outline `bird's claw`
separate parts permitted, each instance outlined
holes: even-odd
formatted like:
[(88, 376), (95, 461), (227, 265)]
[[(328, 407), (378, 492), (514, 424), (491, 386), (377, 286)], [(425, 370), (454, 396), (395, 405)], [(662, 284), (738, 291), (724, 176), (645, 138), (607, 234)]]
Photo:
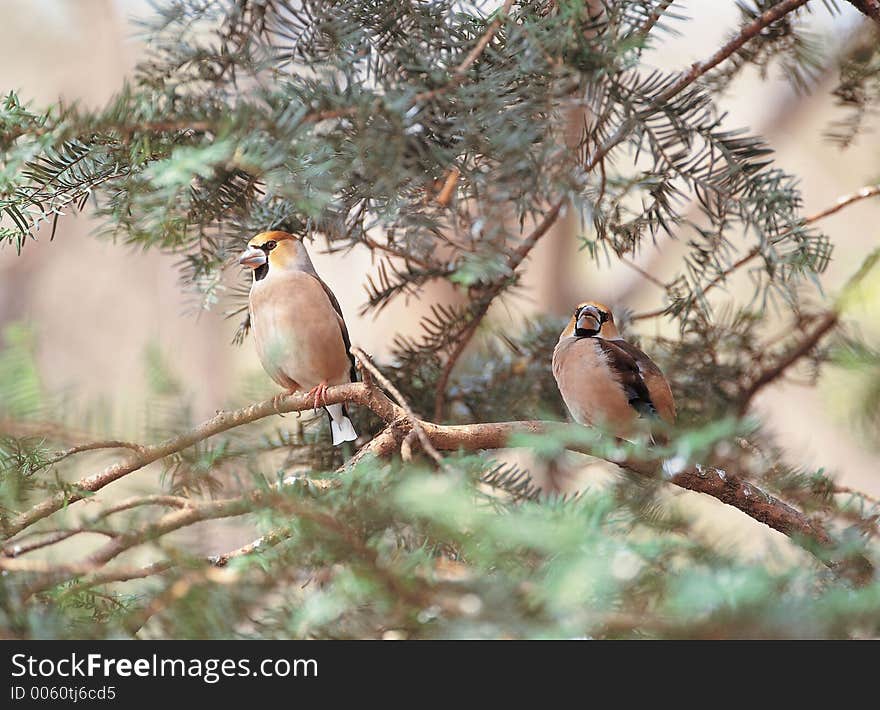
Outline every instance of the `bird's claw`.
[(311, 398), (313, 402), (313, 409), (317, 409), (321, 406), (326, 406), (326, 392), (328, 388), (326, 382), (322, 382), (307, 393), (307, 398)]

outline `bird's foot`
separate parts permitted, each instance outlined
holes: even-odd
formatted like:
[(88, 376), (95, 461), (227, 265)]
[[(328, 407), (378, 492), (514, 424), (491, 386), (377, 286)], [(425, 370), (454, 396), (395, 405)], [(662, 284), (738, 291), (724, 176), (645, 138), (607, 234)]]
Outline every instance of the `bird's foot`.
[(311, 398), (313, 401), (313, 408), (317, 409), (321, 406), (326, 406), (326, 392), (328, 388), (326, 381), (325, 381), (308, 391), (307, 398)]

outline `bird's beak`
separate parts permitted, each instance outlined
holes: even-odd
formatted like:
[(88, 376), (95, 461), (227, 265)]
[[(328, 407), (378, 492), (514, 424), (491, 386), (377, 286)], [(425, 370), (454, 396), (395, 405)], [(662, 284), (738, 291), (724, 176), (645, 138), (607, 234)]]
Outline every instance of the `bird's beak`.
[(250, 247), (239, 257), (239, 264), (255, 269), (267, 263), (267, 256), (264, 251), (255, 247)]
[(588, 311), (584, 311), (578, 318), (576, 322), (576, 332), (598, 333), (601, 329), (601, 324), (598, 318), (593, 314)]

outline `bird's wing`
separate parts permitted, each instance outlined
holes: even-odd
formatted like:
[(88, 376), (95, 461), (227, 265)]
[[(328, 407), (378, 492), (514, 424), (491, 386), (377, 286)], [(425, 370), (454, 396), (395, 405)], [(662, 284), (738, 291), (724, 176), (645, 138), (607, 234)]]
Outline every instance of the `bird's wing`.
[(647, 388), (652, 402), (661, 418), (670, 423), (675, 420), (676, 414), (674, 399), (669, 385), (661, 370), (645, 353), (635, 346), (623, 340), (618, 340), (612, 342), (630, 356), (636, 363)]
[(316, 274), (308, 274), (315, 278), (322, 287), (338, 317), (338, 320), (347, 355), (351, 363), (350, 374), (350, 378), (352, 382), (357, 382), (357, 377), (356, 364), (354, 356), (350, 352), (351, 346), (350, 337), (347, 329), (339, 302), (335, 295), (326, 283)]
[(638, 412), (640, 416), (651, 417), (658, 417), (658, 412), (638, 362), (625, 346), (624, 341), (612, 341), (601, 338), (593, 338), (600, 348), (611, 371), (622, 387), (627, 398), (629, 405)]

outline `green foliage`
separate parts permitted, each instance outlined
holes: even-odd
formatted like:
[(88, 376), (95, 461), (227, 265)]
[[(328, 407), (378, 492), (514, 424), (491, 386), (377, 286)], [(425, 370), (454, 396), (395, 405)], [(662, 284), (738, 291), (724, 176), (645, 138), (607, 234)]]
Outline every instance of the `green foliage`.
[(847, 414), (856, 414), (849, 420), (857, 425), (859, 433), (869, 442), (880, 443), (880, 348), (854, 337), (845, 340), (831, 355), (833, 363), (848, 376), (844, 388), (850, 403)]
[(827, 131), (828, 137), (843, 147), (849, 147), (870, 124), (869, 119), (877, 113), (877, 108), (880, 103), (880, 30), (873, 26), (862, 28), (857, 37), (839, 59), (839, 84), (833, 91), (838, 103), (845, 113), (844, 117), (834, 121)]
[(0, 407), (0, 416), (9, 417), (19, 417), (33, 414), (39, 410), (43, 400), (41, 380), (34, 361), (35, 354), (33, 333), (22, 324), (11, 324), (3, 330), (1, 343), (4, 347), (0, 351), (0, 389), (4, 394)]
[[(758, 37), (716, 72), (710, 79), (717, 90), (725, 90), (732, 80), (742, 72), (745, 67), (751, 66), (757, 69), (762, 80), (768, 78), (771, 64), (776, 64), (781, 75), (799, 92), (808, 92), (816, 84), (825, 63), (820, 40), (800, 26), (800, 13), (791, 13), (760, 33)], [(750, 23), (777, 4), (774, 0), (736, 0), (743, 24)], [(835, 1), (824, 3), (831, 13), (839, 12)], [(806, 6), (802, 12), (810, 12), (810, 6)]]
[[(839, 570), (779, 541), (760, 557), (723, 540), (707, 539), (662, 481), (617, 473), (578, 480), (577, 493), (556, 493), (553, 483), (573, 470), (572, 445), (608, 459), (628, 456), (716, 466), (796, 505), (831, 535), (826, 555), (879, 562), (876, 547), (878, 504), (864, 495), (837, 489), (832, 474), (791, 466), (781, 445), (747, 412), (751, 385), (797, 349), (822, 311), (819, 278), (831, 259), (832, 241), (803, 222), (798, 179), (775, 164), (765, 140), (727, 124), (715, 101), (749, 65), (765, 76), (777, 66), (801, 90), (809, 89), (828, 62), (802, 27), (806, 10), (782, 16), (703, 76), (652, 68), (642, 55), (667, 32), (688, 32), (687, 22), (667, 0), (515, 2), (507, 16), (493, 16), (494, 3), (297, 0), (163, 1), (142, 28), (150, 52), (126, 87), (100, 111), (62, 105), (37, 111), (9, 93), (0, 108), (0, 240), (20, 251), (44, 222), (62, 239), (64, 215), (88, 207), (117, 241), (181, 255), (183, 289), (239, 317), (248, 287), (227, 273), (232, 257), (255, 232), (279, 227), (341, 254), (359, 244), (377, 257), (360, 316), (375, 314), (397, 299), (423, 299), (429, 282), (445, 281), (459, 297), (432, 305), (416, 336), (389, 333), (393, 358), (381, 369), (417, 412), (456, 424), (566, 417), (548, 364), (563, 321), (550, 314), (500, 331), (489, 307), (517, 291), (525, 261), (547, 218), (571, 210), (581, 225), (582, 256), (601, 267), (671, 235), (687, 246), (677, 274), (664, 289), (664, 312), (679, 324), (677, 337), (640, 337), (632, 313), (617, 313), (619, 327), (661, 365), (674, 390), (680, 417), (664, 444), (618, 442), (601, 430), (564, 425), (510, 442), (528, 456), (452, 452), (436, 472), (420, 457), (365, 458), (340, 470), (351, 452), (328, 447), (326, 417), (293, 416), (230, 429), (161, 458), (162, 474), (143, 493), (176, 495), (177, 512), (219, 501), (263, 537), (253, 550), (217, 567), (182, 530), (161, 535), (158, 522), (177, 519), (154, 500), (114, 512), (72, 505), (6, 543), (4, 556), (60, 562), (50, 546), (21, 551), (75, 523), (114, 541), (139, 539), (140, 556), (168, 564), (165, 572), (112, 583), (76, 572), (32, 590), (37, 573), (16, 572), (0, 578), (0, 630), (9, 637), (319, 638), (848, 637), (880, 634), (880, 586), (873, 578), (856, 585)], [(0, 528), (45, 496), (71, 492), (80, 468), (62, 449), (83, 441), (83, 432), (55, 414), (34, 429), (47, 409), (29, 332), (15, 327), (4, 334), (0, 366)], [(144, 357), (147, 390), (140, 443), (157, 443), (194, 427), (188, 386), (153, 347)], [(813, 379), (831, 361), (878, 377), (877, 350), (850, 335), (797, 354)], [(865, 120), (874, 98), (875, 45), (850, 56), (837, 95)], [(746, 262), (755, 289), (748, 302), (711, 305), (706, 293)], [(865, 387), (865, 432), (877, 439), (876, 387)], [(386, 426), (370, 412), (355, 410), (356, 427), (367, 440)], [(775, 4), (739, 2), (744, 27)], [(265, 397), (268, 391), (247, 385), (230, 407)], [(210, 541), (223, 540), (224, 523), (204, 520)], [(457, 356), (473, 335), (475, 345), (456, 368)]]
[(505, 502), (480, 490), (483, 456), (452, 459), (458, 474), (442, 476), (398, 464), (365, 464), (334, 480), (340, 485), (317, 494), (309, 485), (289, 486), (273, 506), (259, 510), (263, 525), (284, 527), (290, 538), (253, 555), (235, 560), (225, 571), (204, 574), (188, 563), (166, 580), (153, 582), (135, 596), (89, 595), (75, 585), (52, 592), (53, 613), (36, 624), (20, 616), (6, 619), (36, 635), (57, 635), (52, 621), (68, 620), (63, 636), (117, 636), (143, 621), (144, 603), (174, 585), (176, 600), (144, 628), (144, 633), (177, 638), (327, 638), (348, 638), (381, 633), (424, 638), (528, 638), (708, 636), (836, 637), (842, 634), (877, 634), (879, 587), (843, 588), (828, 569), (781, 558), (774, 565), (749, 564), (687, 534), (683, 524), (646, 515), (657, 486), (645, 490), (626, 478), (604, 488), (591, 488), (572, 500), (537, 499)]

